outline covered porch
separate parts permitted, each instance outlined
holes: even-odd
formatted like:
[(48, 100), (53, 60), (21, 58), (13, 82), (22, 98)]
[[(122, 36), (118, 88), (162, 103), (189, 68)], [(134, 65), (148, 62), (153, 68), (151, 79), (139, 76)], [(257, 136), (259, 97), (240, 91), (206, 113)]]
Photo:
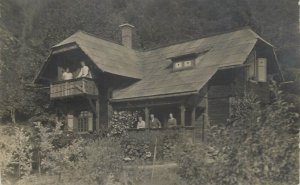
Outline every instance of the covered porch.
[[(128, 129), (129, 133), (134, 133), (149, 132), (157, 134), (165, 132), (175, 131), (184, 132), (193, 140), (203, 141), (205, 137), (205, 131), (209, 125), (208, 112), (208, 100), (207, 93), (203, 92), (191, 95), (177, 96), (168, 97), (153, 99), (143, 99), (135, 101), (113, 101), (112, 104), (114, 110), (121, 111), (123, 110), (138, 111), (140, 112), (142, 117), (146, 124), (146, 128), (141, 129), (136, 127)], [(151, 114), (161, 122), (162, 128), (149, 128), (150, 118)], [(170, 112), (178, 122), (175, 128), (168, 128), (168, 121)]]

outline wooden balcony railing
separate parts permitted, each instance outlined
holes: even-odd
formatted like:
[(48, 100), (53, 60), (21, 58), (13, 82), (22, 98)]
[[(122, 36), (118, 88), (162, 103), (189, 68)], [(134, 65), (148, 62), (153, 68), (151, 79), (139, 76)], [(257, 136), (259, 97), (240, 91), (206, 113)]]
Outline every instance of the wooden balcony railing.
[(98, 90), (94, 81), (92, 80), (94, 79), (87, 78), (83, 77), (85, 78), (79, 78), (68, 80), (53, 82), (50, 86), (50, 97), (51, 99), (67, 97), (74, 96), (82, 95), (86, 95), (97, 96), (98, 94)]

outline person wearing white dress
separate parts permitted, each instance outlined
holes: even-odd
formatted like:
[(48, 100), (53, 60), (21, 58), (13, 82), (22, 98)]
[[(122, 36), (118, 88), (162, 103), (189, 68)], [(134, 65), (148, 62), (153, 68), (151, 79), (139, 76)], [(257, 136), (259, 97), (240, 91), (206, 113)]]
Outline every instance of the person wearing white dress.
[(70, 71), (69, 68), (65, 68), (67, 69), (63, 72), (62, 77), (63, 80), (68, 80), (73, 79), (73, 75)]
[(86, 66), (84, 61), (79, 62), (81, 63), (81, 67), (82, 66), (78, 75), (77, 78), (85, 77), (92, 78), (90, 70), (88, 66)]

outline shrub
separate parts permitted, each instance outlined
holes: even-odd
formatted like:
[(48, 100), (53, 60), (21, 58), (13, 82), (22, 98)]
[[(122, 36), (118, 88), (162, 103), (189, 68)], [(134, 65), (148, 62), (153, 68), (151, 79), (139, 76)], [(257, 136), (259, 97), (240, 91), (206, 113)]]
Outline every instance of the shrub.
[(33, 146), (30, 139), (31, 138), (31, 134), (30, 130), (25, 127), (18, 126), (12, 125), (14, 126), (1, 126), (0, 131), (0, 156), (1, 173), (7, 176), (13, 176), (18, 179), (22, 178), (30, 174), (32, 170), (32, 150)]
[(138, 111), (118, 111), (120, 112), (115, 111), (113, 114), (111, 119), (109, 123), (110, 128), (109, 135), (110, 136), (121, 136), (125, 134), (126, 134), (126, 129), (130, 128), (134, 128), (137, 121), (137, 120), (139, 113)]
[(119, 147), (120, 145), (118, 140), (110, 138), (104, 138), (100, 140), (90, 140), (88, 139), (83, 142), (75, 141), (71, 144), (62, 148), (50, 152), (47, 157), (46, 162), (50, 163), (46, 172), (40, 176), (32, 175), (19, 181), (19, 184), (32, 184), (41, 185), (46, 184), (77, 185), (85, 184), (94, 185), (104, 185), (110, 175), (114, 175), (116, 181), (120, 181), (120, 175), (123, 168), (123, 160), (122, 153)]
[(225, 161), (224, 157), (217, 149), (203, 143), (194, 144), (186, 145), (181, 148), (180, 157), (178, 161), (179, 167), (177, 172), (180, 176), (187, 184), (191, 185), (221, 184), (222, 180), (223, 172), (221, 168)]
[(179, 147), (184, 143), (186, 143), (186, 141), (182, 135), (179, 130), (159, 130), (151, 131), (147, 130), (145, 131), (129, 132), (127, 136), (123, 137), (121, 144), (124, 152), (124, 156), (131, 160), (137, 160), (135, 159), (141, 160), (152, 161), (154, 154), (155, 143), (156, 145), (156, 159), (159, 161), (172, 161), (176, 160), (178, 147)]
[[(190, 184), (222, 184), (226, 185), (241, 184), (296, 184), (298, 179), (297, 168), (298, 170), (298, 147), (297, 143), (298, 125), (299, 114), (297, 113), (294, 105), (286, 101), (284, 93), (277, 88), (274, 83), (271, 87), (274, 97), (272, 103), (268, 105), (262, 105), (254, 95), (248, 94), (234, 102), (234, 113), (227, 124), (214, 126), (210, 129), (209, 143), (198, 145), (200, 146), (191, 145), (184, 149), (182, 156), (179, 162), (180, 167), (178, 172), (183, 179)], [(213, 146), (217, 158), (210, 163), (209, 150)]]

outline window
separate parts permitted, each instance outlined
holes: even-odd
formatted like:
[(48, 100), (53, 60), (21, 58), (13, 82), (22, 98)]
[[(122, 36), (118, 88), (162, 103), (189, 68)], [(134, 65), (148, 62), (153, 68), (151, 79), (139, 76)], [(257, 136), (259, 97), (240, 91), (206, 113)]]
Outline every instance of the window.
[(181, 60), (183, 61), (178, 61), (173, 63), (173, 70), (175, 71), (187, 69), (192, 68), (194, 66), (195, 60)]
[(190, 60), (186, 61), (184, 61), (184, 67), (191, 67), (192, 65), (192, 61)]
[(182, 66), (182, 62), (177, 62), (175, 63), (174, 64), (174, 69), (180, 69), (184, 66)]
[(78, 117), (78, 132), (85, 132), (92, 131), (93, 129), (93, 117), (92, 113), (91, 113), (87, 111), (81, 111)]
[[(173, 63), (172, 62), (173, 71), (177, 71), (181, 70), (190, 69), (194, 68), (196, 65), (196, 63), (200, 62), (205, 55), (211, 48), (209, 47), (207, 48), (206, 48), (201, 51), (197, 52), (187, 53), (180, 55), (174, 56), (167, 59), (171, 59)], [(170, 66), (171, 68), (171, 65)]]

